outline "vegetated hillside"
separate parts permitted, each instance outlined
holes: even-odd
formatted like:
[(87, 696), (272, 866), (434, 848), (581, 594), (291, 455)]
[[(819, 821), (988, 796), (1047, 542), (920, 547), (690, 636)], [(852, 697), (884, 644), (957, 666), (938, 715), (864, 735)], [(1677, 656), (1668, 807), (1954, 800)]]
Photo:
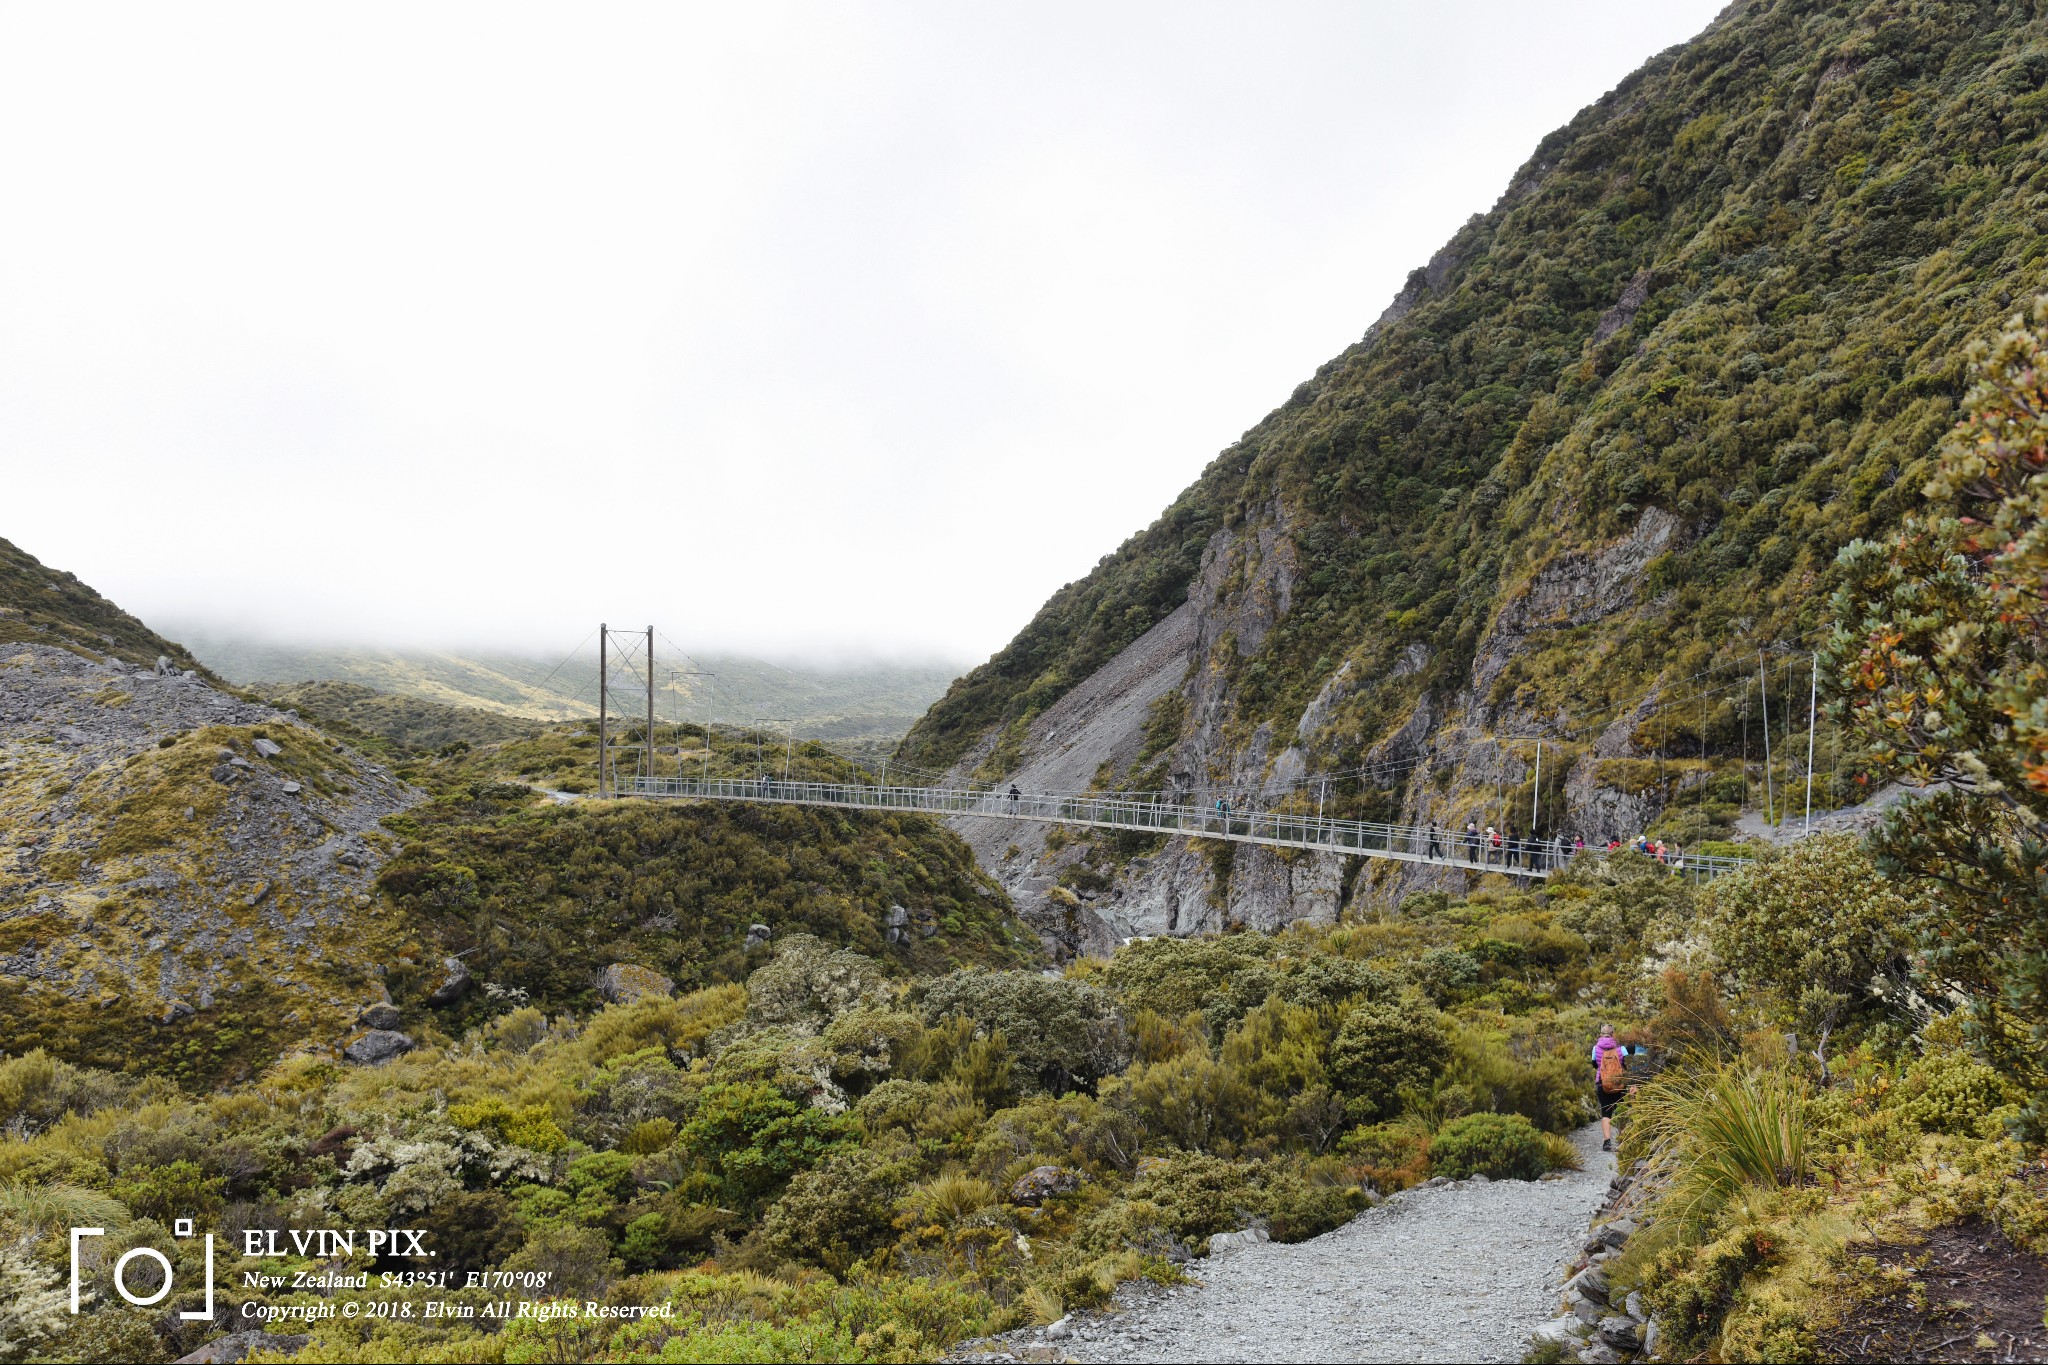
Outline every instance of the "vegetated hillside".
[[(225, 676), (243, 684), (294, 685), (305, 680), (353, 683), (383, 692), (532, 719), (559, 720), (596, 715), (597, 652), (594, 640), (568, 660), (490, 651), (456, 652), (286, 645), (229, 636), (209, 627), (185, 631), (196, 651)], [(846, 667), (787, 665), (736, 655), (671, 656), (667, 642), (656, 639), (656, 711), (660, 718), (740, 724), (771, 716), (795, 724), (800, 734), (836, 739), (896, 739), (944, 692), (955, 671), (946, 665), (878, 663)], [(638, 706), (630, 692), (614, 705), (631, 714)], [(614, 684), (633, 687), (631, 678), (621, 673)]]
[[(1366, 334), (1221, 455), (1160, 519), (1053, 597), (1007, 648), (957, 682), (901, 746), (904, 761), (1048, 788), (1085, 782), (1330, 808), (1340, 814), (1528, 826), (1600, 842), (1652, 827), (1686, 843), (1729, 838), (1739, 808), (1763, 805), (1766, 716), (1776, 763), (1771, 792), (1803, 779), (1807, 661), (1837, 549), (1894, 523), (1924, 481), (1934, 440), (1955, 418), (1966, 338), (1988, 332), (2039, 285), (2048, 251), (2048, 51), (2036, 4), (1939, 0), (1854, 4), (1762, 0), (1734, 6), (1694, 41), (1659, 56), (1542, 142), (1497, 204), (1456, 233)], [(1188, 849), (1073, 846), (1048, 856), (1039, 840), (968, 830), (1033, 921), (1071, 944), (1099, 947), (1119, 935), (1326, 916), (1363, 891), (1421, 876), (1248, 851), (1212, 858)], [(1816, 737), (1819, 807), (1852, 799), (1856, 764), (1825, 726)], [(1534, 790), (1535, 738), (1545, 740), (1541, 793)]]
[[(154, 668), (172, 646), (91, 590), (9, 549), (11, 597), (58, 582), (49, 607), (5, 615), (14, 633), (0, 643), (0, 1046), (5, 1052), (41, 1047), (63, 1060), (208, 1084), (254, 1075), (287, 1052), (333, 1057), (360, 1040), (370, 1006), (390, 1008), (412, 1042), (427, 1043), (526, 1000), (554, 1011), (595, 1007), (600, 973), (613, 966), (660, 971), (692, 987), (743, 978), (767, 951), (753, 925), (870, 950), (896, 973), (1034, 961), (1038, 948), (956, 836), (923, 817), (674, 805), (557, 806), (520, 781), (572, 791), (593, 788), (595, 725), (549, 727), (338, 684), (307, 684), (278, 697), (297, 712), (221, 688), (211, 676)], [(663, 730), (661, 758), (724, 776), (756, 771), (756, 736), (721, 733), (707, 756), (701, 731)], [(795, 753), (796, 771), (846, 778), (852, 768), (814, 743)]]
[(168, 657), (179, 670), (203, 670), (203, 665), (182, 646), (162, 637), (69, 573), (51, 569), (9, 541), (0, 538), (0, 645), (33, 642), (86, 651), (91, 657), (119, 659), (131, 664), (153, 666), (159, 657)]
[(401, 757), (413, 757), (456, 745), (484, 744), (530, 736), (538, 730), (538, 723), (466, 706), (456, 706), (415, 697), (386, 693), (354, 683), (332, 681), (263, 685), (257, 691), (278, 707), (296, 710), (332, 732), (352, 740), (363, 747)]
[[(378, 878), (380, 887), (409, 917), (458, 952), (479, 979), (557, 1009), (597, 1004), (599, 975), (615, 961), (651, 968), (686, 989), (743, 979), (785, 934), (800, 933), (868, 953), (895, 974), (932, 973), (970, 965), (1017, 966), (1039, 960), (1036, 937), (1010, 919), (1008, 899), (958, 837), (927, 816), (755, 804), (556, 801), (536, 796), (534, 786), (569, 793), (595, 790), (596, 724), (573, 722), (505, 743), (457, 748), (400, 767), (401, 774), (436, 794), (436, 800), (385, 822), (405, 842)], [(742, 778), (756, 773), (755, 737), (716, 732), (708, 755), (702, 729), (657, 727), (657, 742), (695, 775)], [(796, 750), (789, 772), (796, 780), (850, 781), (851, 765), (814, 743)], [(437, 1016), (444, 1027), (507, 1008), (479, 994)], [(638, 729), (621, 732), (622, 743), (638, 743)]]

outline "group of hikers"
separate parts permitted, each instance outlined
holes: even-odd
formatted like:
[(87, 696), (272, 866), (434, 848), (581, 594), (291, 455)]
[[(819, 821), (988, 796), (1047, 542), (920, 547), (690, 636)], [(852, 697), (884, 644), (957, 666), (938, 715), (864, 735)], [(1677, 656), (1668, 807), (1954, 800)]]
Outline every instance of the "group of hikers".
[[(1464, 861), (1513, 867), (1526, 866), (1533, 870), (1561, 867), (1588, 848), (1583, 837), (1568, 838), (1561, 832), (1552, 837), (1521, 838), (1510, 822), (1499, 828), (1489, 824), (1483, 828), (1475, 821), (1466, 821), (1461, 839)], [(1676, 868), (1683, 868), (1683, 857), (1678, 845), (1639, 835), (1632, 846), (1634, 851)], [(1447, 859), (1444, 832), (1433, 821), (1427, 827), (1427, 858)], [(1624, 844), (1617, 838), (1607, 843), (1606, 853), (1620, 852)]]

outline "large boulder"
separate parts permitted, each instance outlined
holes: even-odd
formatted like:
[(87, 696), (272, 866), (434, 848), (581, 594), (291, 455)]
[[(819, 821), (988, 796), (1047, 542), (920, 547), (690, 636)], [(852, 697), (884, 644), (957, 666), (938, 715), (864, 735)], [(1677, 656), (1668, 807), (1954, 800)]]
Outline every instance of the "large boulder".
[(362, 1027), (375, 1030), (396, 1030), (401, 1022), (401, 1015), (396, 1007), (387, 1002), (378, 1002), (365, 1007), (359, 1015), (356, 1022)]
[(459, 958), (450, 957), (443, 960), (448, 974), (445, 979), (428, 997), (428, 1004), (435, 1006), (451, 1004), (460, 998), (469, 988), (471, 980), (468, 970)]
[(343, 1055), (349, 1061), (365, 1065), (382, 1064), (413, 1049), (415, 1044), (409, 1036), (396, 1030), (372, 1028), (358, 1035), (344, 1046)]
[(610, 1003), (624, 1003), (652, 996), (666, 998), (674, 993), (674, 984), (672, 980), (648, 968), (636, 964), (614, 963), (607, 966), (600, 975), (598, 989), (600, 996)]
[(1037, 1207), (1050, 1198), (1076, 1191), (1081, 1183), (1078, 1175), (1059, 1166), (1043, 1165), (1028, 1171), (1014, 1183), (1011, 1193), (1011, 1202), (1021, 1206)]

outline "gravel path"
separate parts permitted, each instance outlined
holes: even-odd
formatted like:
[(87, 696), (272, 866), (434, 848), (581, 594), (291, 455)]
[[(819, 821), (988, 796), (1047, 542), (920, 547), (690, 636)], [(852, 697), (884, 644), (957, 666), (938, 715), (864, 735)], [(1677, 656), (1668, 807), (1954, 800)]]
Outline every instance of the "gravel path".
[(1469, 1181), (1405, 1191), (1339, 1229), (1301, 1244), (1251, 1244), (1192, 1267), (1199, 1285), (1132, 1296), (1122, 1311), (1076, 1319), (1071, 1335), (1051, 1345), (1084, 1362), (1388, 1361), (1519, 1362), (1532, 1329), (1555, 1314), (1562, 1268), (1577, 1251), (1615, 1173), (1614, 1157), (1599, 1151), (1598, 1127), (1573, 1135), (1586, 1169), (1545, 1181)]

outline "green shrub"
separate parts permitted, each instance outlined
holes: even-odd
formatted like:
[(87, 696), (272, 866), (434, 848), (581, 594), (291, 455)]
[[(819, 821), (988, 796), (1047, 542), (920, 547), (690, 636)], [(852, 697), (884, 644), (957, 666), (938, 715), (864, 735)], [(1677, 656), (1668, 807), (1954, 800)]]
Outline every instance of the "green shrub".
[(1458, 1180), (1481, 1173), (1493, 1179), (1534, 1180), (1550, 1168), (1550, 1151), (1541, 1132), (1520, 1115), (1483, 1112), (1452, 1120), (1429, 1143), (1429, 1164), (1432, 1174)]
[(794, 1174), (814, 1166), (854, 1132), (853, 1122), (796, 1104), (770, 1085), (755, 1082), (738, 1084), (713, 1083), (704, 1090), (695, 1114), (683, 1127), (680, 1140), (688, 1149), (711, 1162), (742, 1199), (757, 1200), (776, 1190)]
[(1404, 1004), (1371, 1004), (1358, 1007), (1346, 1015), (1329, 1050), (1328, 1071), (1359, 1117), (1368, 1120), (1394, 1116), (1400, 1108), (1400, 1091), (1409, 1087), (1426, 1087), (1450, 1057), (1449, 1041), (1431, 1009)]
[(1470, 1094), (1470, 1108), (1520, 1114), (1545, 1132), (1560, 1133), (1571, 1131), (1594, 1118), (1591, 1071), (1575, 1043), (1526, 1055), (1544, 1043), (1543, 1037), (1512, 1039), (1489, 1029), (1468, 1026), (1459, 1030), (1454, 1040), (1454, 1058), (1446, 1074)]
[(1481, 979), (1480, 962), (1468, 952), (1442, 947), (1427, 951), (1411, 970), (1417, 985), (1440, 1007), (1453, 1004), (1477, 987)]
[(1024, 1090), (1058, 1095), (1076, 1088), (1093, 1089), (1098, 1080), (1127, 1066), (1132, 1054), (1124, 1021), (1105, 992), (1066, 978), (1051, 978), (1027, 971), (960, 971), (927, 984), (921, 991), (925, 1018), (933, 1024), (951, 1015), (973, 1020), (979, 1032), (1003, 1036)]
[(846, 1148), (835, 1152), (815, 1169), (797, 1175), (762, 1220), (762, 1241), (784, 1260), (817, 1264), (841, 1275), (852, 1262), (888, 1241), (899, 1175), (882, 1155), (862, 1148)]
[(1124, 1200), (1099, 1212), (1080, 1233), (1081, 1242), (1107, 1250), (1120, 1246), (1151, 1250), (1169, 1242), (1192, 1248), (1210, 1235), (1263, 1223), (1277, 1241), (1301, 1241), (1347, 1222), (1365, 1204), (1364, 1192), (1354, 1185), (1316, 1185), (1291, 1168), (1272, 1162), (1239, 1162), (1201, 1154), (1179, 1154), (1149, 1163)]
[(1909, 1065), (1889, 1100), (1904, 1118), (1924, 1131), (1982, 1138), (1997, 1136), (2018, 1099), (2013, 1089), (1997, 1072), (1960, 1050), (1935, 1051)]
[[(1157, 937), (1121, 946), (1112, 958), (1105, 976), (1110, 989), (1132, 1012), (1148, 1009), (1168, 1019), (1218, 1011), (1210, 1027), (1224, 1026), (1265, 998), (1274, 976), (1268, 961), (1271, 945), (1263, 938), (1249, 935), (1208, 938)], [(1242, 998), (1252, 988), (1258, 993), (1250, 998)]]

